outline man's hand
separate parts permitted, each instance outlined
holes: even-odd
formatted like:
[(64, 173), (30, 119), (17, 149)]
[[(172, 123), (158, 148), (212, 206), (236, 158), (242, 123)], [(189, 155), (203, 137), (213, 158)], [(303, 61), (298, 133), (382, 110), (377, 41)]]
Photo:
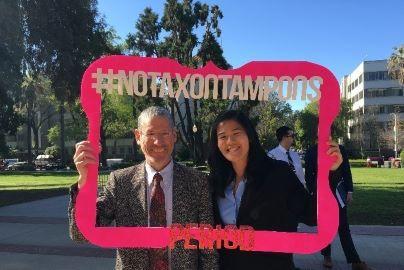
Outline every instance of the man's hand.
[(84, 186), (86, 182), (88, 170), (88, 166), (89, 164), (93, 164), (97, 165), (98, 163), (95, 151), (89, 141), (83, 141), (78, 143), (77, 143), (75, 147), (75, 153), (73, 157), (74, 162), (76, 166), (78, 173), (79, 173), (78, 186), (79, 189)]
[(331, 171), (333, 171), (337, 170), (342, 163), (343, 160), (342, 155), (340, 151), (338, 143), (335, 142), (331, 140), (331, 137), (330, 139), (327, 143), (329, 147), (329, 148), (327, 151), (327, 155), (331, 156), (336, 158), (336, 159), (332, 165), (331, 167)]

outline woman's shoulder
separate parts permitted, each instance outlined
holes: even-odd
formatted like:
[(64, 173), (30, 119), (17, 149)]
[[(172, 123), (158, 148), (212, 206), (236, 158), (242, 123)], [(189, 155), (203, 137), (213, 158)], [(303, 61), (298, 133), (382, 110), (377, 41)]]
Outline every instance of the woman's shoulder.
[(289, 166), (287, 162), (281, 160), (277, 160), (270, 157), (269, 156), (267, 160), (266, 158), (265, 168), (272, 171), (279, 172), (277, 173), (287, 172), (288, 169), (289, 171)]

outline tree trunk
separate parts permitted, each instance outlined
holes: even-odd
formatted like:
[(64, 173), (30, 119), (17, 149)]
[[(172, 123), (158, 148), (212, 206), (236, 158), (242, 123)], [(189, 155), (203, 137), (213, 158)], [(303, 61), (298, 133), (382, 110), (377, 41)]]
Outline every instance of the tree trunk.
[(32, 129), (34, 136), (34, 144), (35, 156), (38, 156), (39, 152), (39, 128), (35, 127), (35, 124), (32, 128)]
[(64, 102), (65, 101), (61, 100), (59, 105), (60, 107), (60, 129), (60, 150), (61, 166), (64, 167), (66, 163), (65, 158), (65, 138), (64, 113)]
[(101, 125), (100, 133), (101, 147), (101, 152), (100, 157), (102, 166), (105, 167), (107, 166), (107, 151), (108, 151), (106, 142), (106, 138), (104, 128), (102, 123)]
[(29, 120), (27, 123), (27, 155), (27, 160), (29, 164), (32, 164), (32, 142), (31, 129), (31, 125)]

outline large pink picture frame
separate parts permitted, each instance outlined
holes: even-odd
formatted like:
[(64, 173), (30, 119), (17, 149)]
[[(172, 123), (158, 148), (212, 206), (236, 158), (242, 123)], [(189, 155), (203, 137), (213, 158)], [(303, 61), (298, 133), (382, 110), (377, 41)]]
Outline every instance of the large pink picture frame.
[[(321, 97), (319, 101), (319, 125), (318, 138), (319, 142), (318, 153), (318, 177), (317, 181), (318, 191), (317, 201), (318, 209), (318, 228), (316, 233), (297, 233), (266, 231), (254, 231), (254, 251), (264, 251), (302, 253), (312, 253), (318, 251), (332, 241), (338, 228), (338, 207), (328, 185), (328, 173), (333, 160), (326, 155), (326, 143), (328, 139), (331, 125), (339, 110), (340, 98), (338, 82), (330, 71), (322, 66), (313, 63), (302, 61), (253, 61), (239, 68), (230, 70), (221, 70), (211, 63), (200, 69), (187, 68), (168, 58), (152, 58), (129, 56), (107, 56), (94, 61), (85, 72), (82, 79), (81, 92), (81, 103), (88, 119), (89, 130), (88, 139), (96, 150), (99, 146), (100, 134), (101, 96), (94, 87), (96, 81), (93, 75), (101, 69), (105, 72), (112, 70), (155, 72), (167, 73), (183, 75), (197, 73), (205, 76), (209, 74), (222, 75), (251, 75), (252, 79), (258, 76), (272, 76), (276, 77), (289, 76), (293, 78), (297, 76), (313, 77), (318, 76), (322, 78), (321, 90)], [(98, 167), (92, 164), (89, 168), (87, 183), (79, 192), (76, 203), (76, 218), (78, 227), (85, 237), (93, 244), (104, 247), (136, 248), (165, 247), (169, 245), (169, 238), (170, 228), (130, 227), (95, 227)]]

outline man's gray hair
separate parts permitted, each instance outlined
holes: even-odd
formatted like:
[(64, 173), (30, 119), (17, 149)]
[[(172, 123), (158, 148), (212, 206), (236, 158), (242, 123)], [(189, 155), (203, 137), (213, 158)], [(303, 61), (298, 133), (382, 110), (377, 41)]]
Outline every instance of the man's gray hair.
[(141, 129), (142, 126), (153, 118), (156, 117), (164, 117), (168, 120), (170, 127), (174, 128), (175, 127), (174, 122), (170, 113), (168, 110), (162, 107), (156, 106), (152, 106), (143, 110), (140, 114), (138, 118), (138, 129)]

